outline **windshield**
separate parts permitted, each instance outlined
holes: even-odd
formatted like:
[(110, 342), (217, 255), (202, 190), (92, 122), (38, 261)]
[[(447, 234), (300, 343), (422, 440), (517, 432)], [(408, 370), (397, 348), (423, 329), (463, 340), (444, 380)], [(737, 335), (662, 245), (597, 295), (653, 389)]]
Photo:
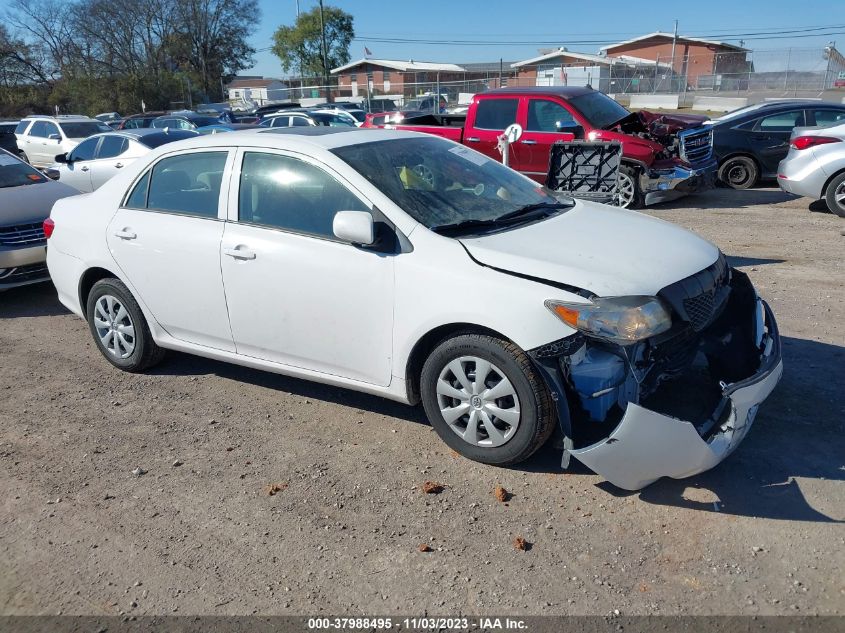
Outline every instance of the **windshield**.
[(0, 151), (0, 188), (8, 188), (45, 182), (47, 180), (45, 176), (27, 164), (21, 161), (4, 151)]
[(349, 116), (343, 116), (332, 114), (311, 112), (310, 116), (315, 120), (318, 125), (333, 127), (355, 127), (353, 122)]
[(569, 103), (585, 117), (592, 127), (604, 129), (628, 116), (630, 112), (602, 92), (594, 91), (569, 99)]
[(365, 143), (336, 148), (332, 151), (411, 216), (430, 229), (471, 221), (494, 221), (532, 205), (557, 205), (562, 202), (545, 188), (505, 166), (473, 150), (441, 138), (406, 138)]
[(84, 138), (100, 132), (107, 132), (112, 130), (109, 126), (100, 122), (93, 121), (89, 122), (64, 122), (59, 124), (67, 138)]

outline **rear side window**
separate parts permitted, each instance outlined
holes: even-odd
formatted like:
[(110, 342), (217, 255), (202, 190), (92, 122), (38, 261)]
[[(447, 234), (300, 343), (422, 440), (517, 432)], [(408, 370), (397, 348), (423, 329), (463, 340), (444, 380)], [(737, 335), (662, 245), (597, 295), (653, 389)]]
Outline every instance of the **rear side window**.
[(476, 112), (475, 127), (480, 129), (497, 130), (503, 130), (511, 124), (516, 122), (518, 103), (518, 99), (480, 99), (476, 107)]
[(104, 136), (97, 152), (96, 158), (103, 159), (117, 157), (128, 149), (128, 141), (125, 137), (111, 136)]
[[(148, 185), (143, 180), (138, 183), (127, 201), (127, 206), (209, 218), (217, 218), (222, 177), (227, 157), (227, 152), (201, 152), (170, 157), (161, 160), (151, 170)], [(146, 204), (139, 204), (142, 197), (146, 197)], [(148, 190), (144, 196), (144, 186)]]
[(147, 205), (147, 196), (149, 187), (150, 171), (148, 171), (136, 185), (127, 199), (124, 206), (128, 208), (139, 209), (145, 209)]
[(294, 126), (307, 126), (305, 127), (311, 126), (309, 122), (306, 118), (302, 117), (291, 117), (291, 125)]
[(326, 172), (315, 166), (290, 157), (248, 151), (244, 156), (241, 174), (239, 197), (239, 222), (256, 224), (323, 237), (333, 238), (333, 219), (338, 210), (370, 210), (353, 193)]
[(845, 111), (827, 110), (815, 110), (814, 112), (815, 122), (817, 126), (825, 126), (845, 121)]
[(804, 117), (803, 110), (792, 111), (775, 114), (760, 119), (756, 129), (763, 131), (775, 132), (779, 131), (783, 132), (790, 131), (795, 127), (804, 125)]

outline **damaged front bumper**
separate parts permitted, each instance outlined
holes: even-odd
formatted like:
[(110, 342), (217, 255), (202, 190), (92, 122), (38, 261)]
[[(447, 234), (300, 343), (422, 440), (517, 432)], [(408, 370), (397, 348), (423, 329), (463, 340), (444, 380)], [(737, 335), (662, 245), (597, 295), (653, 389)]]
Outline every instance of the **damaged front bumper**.
[(667, 168), (650, 168), (642, 173), (640, 177), (640, 188), (644, 195), (644, 201), (646, 205), (672, 200), (691, 193), (696, 193), (711, 189), (715, 186), (718, 164), (714, 158), (705, 162), (690, 166), (675, 165)]
[(764, 313), (759, 369), (751, 377), (728, 385), (722, 384), (722, 400), (713, 415), (718, 421), (718, 428), (705, 440), (692, 423), (649, 410), (637, 404), (629, 403), (621, 421), (609, 437), (599, 442), (577, 450), (568, 450), (570, 454), (615, 485), (623, 489), (638, 490), (662, 477), (683, 478), (708, 470), (719, 463), (733, 452), (749, 431), (759, 406), (770, 394), (780, 379), (783, 370), (779, 335), (774, 315), (766, 303), (758, 299)]

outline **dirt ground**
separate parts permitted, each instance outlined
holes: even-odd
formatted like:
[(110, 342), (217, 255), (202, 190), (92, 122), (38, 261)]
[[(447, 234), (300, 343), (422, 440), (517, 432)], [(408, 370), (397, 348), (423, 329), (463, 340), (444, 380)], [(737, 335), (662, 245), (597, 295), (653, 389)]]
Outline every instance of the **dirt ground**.
[[(741, 448), (717, 469), (684, 481), (662, 480), (636, 494), (617, 490), (577, 463), (566, 474), (559, 469), (559, 453), (548, 447), (519, 468), (503, 469), (476, 464), (451, 453), (424, 420), (422, 411), (360, 394), (174, 353), (150, 375), (128, 375), (113, 369), (97, 352), (85, 323), (61, 308), (49, 283), (0, 295), (0, 614), (440, 614), (816, 614), (845, 613), (845, 445), (843, 441), (845, 352), (845, 221), (771, 188), (744, 192), (721, 189), (653, 209), (649, 213), (689, 227), (718, 244), (774, 307), (784, 339), (785, 374)], [(439, 495), (421, 492), (426, 480), (446, 485)], [(513, 494), (505, 503), (496, 498), (497, 485)], [(525, 551), (514, 547), (516, 537), (525, 539)]]

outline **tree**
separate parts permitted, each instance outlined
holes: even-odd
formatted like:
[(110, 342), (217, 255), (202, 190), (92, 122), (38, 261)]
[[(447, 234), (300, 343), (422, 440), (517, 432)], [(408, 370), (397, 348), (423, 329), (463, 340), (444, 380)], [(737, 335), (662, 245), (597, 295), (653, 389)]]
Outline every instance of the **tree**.
[(349, 47), (354, 36), (353, 16), (336, 7), (326, 6), (323, 9), (323, 20), (325, 27), (325, 65), (322, 48), (323, 44), (320, 11), (320, 7), (316, 7), (310, 11), (300, 14), (294, 26), (280, 26), (274, 34), (272, 51), (280, 60), (285, 71), (301, 68), (301, 75), (323, 76), (328, 86), (329, 70), (350, 62)]

